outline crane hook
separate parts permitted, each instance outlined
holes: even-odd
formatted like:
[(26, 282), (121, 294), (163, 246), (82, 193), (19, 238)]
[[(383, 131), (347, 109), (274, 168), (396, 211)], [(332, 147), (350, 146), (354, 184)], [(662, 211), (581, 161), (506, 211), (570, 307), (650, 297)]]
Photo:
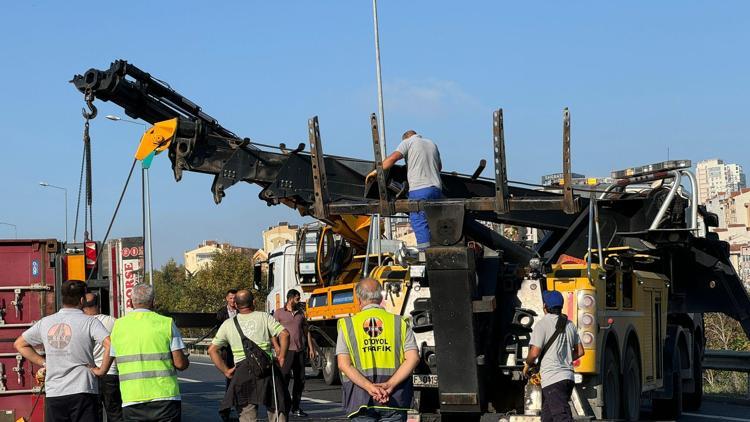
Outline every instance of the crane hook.
[(98, 111), (96, 107), (93, 103), (95, 97), (92, 90), (88, 89), (85, 94), (85, 100), (86, 104), (90, 111), (88, 111), (84, 108), (82, 108), (82, 115), (86, 120), (93, 119), (97, 116)]

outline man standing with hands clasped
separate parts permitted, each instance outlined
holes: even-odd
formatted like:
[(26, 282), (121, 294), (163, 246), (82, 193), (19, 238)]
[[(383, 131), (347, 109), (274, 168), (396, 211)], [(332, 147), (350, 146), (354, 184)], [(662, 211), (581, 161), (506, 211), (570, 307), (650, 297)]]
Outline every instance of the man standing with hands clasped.
[(344, 376), (342, 380), (343, 406), (347, 415), (352, 421), (363, 422), (393, 422), (406, 420), (406, 412), (411, 406), (413, 391), (411, 376), (419, 361), (418, 349), (413, 332), (402, 317), (388, 312), (380, 306), (383, 298), (381, 284), (373, 279), (367, 278), (360, 281), (355, 288), (361, 311), (350, 318), (343, 318), (338, 320), (338, 334), (336, 351), (338, 366)]

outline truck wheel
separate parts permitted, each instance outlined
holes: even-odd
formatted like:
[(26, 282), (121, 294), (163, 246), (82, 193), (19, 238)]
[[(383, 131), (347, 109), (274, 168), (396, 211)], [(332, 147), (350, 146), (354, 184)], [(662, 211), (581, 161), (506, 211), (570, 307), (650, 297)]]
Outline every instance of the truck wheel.
[(338, 367), (335, 353), (335, 349), (331, 347), (325, 347), (327, 348), (322, 348), (325, 360), (325, 363), (322, 369), (324, 381), (327, 385), (337, 385), (340, 383), (340, 379)]
[(682, 390), (682, 380), (680, 363), (681, 361), (681, 357), (679, 349), (675, 353), (674, 363), (678, 366), (672, 373), (673, 390), (673, 395), (671, 399), (653, 399), (653, 412), (656, 417), (660, 419), (676, 420), (681, 416), (682, 410), (683, 395)]
[(695, 390), (691, 393), (683, 393), (683, 409), (691, 411), (696, 411), (700, 409), (702, 403), (703, 393), (703, 383), (702, 360), (702, 351), (700, 346), (694, 341), (693, 351), (694, 361), (692, 362)]
[(603, 365), (604, 369), (603, 376), (603, 390), (604, 406), (602, 412), (602, 419), (620, 419), (620, 411), (621, 407), (620, 403), (621, 393), (620, 367), (619, 362), (612, 348), (608, 347), (605, 352)]
[(623, 375), (623, 388), (624, 392), (623, 409), (623, 419), (630, 421), (635, 421), (640, 420), (641, 394), (641, 374), (640, 363), (636, 352), (632, 347), (628, 347), (626, 354)]

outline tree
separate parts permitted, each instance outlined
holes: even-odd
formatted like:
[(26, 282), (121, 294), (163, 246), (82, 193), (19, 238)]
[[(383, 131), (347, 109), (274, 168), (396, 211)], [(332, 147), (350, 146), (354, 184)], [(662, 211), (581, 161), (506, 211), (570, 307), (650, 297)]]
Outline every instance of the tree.
[[(706, 338), (706, 349), (718, 350), (750, 351), (750, 343), (737, 321), (723, 314), (717, 313), (707, 313), (704, 318), (704, 322)], [(704, 377), (706, 384), (705, 390), (712, 393), (727, 394), (745, 394), (747, 390), (747, 375), (735, 372), (707, 370)]]
[(155, 303), (155, 310), (159, 312), (171, 312), (178, 311), (178, 305), (187, 287), (187, 278), (185, 269), (183, 265), (179, 265), (171, 258), (161, 269), (154, 272)]

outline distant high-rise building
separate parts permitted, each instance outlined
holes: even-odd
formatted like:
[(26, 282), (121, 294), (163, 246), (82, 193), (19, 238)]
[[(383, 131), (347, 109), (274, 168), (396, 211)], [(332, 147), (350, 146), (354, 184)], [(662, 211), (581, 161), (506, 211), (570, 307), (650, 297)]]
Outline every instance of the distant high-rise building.
[(738, 191), (746, 186), (746, 178), (741, 165), (730, 163), (726, 163), (722, 160), (718, 159), (699, 161), (696, 168), (697, 172), (698, 196), (699, 203), (704, 204), (713, 197), (721, 193), (728, 193)]

